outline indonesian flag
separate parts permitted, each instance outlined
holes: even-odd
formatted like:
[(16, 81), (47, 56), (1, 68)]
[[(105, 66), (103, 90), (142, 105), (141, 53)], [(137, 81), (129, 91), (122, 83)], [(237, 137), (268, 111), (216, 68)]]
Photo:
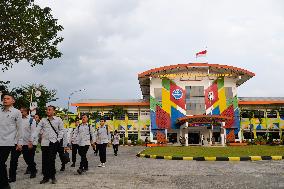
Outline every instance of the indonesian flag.
[(202, 50), (204, 51), (201, 51), (197, 53), (196, 54), (196, 59), (198, 57), (202, 57), (206, 56), (207, 52), (207, 50)]

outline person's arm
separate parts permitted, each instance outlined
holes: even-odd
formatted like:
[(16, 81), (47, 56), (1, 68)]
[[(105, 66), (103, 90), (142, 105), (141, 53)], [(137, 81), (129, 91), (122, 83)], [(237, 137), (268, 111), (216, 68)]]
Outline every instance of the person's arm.
[(92, 138), (91, 145), (95, 143), (96, 139), (94, 128), (91, 126), (90, 127), (90, 134)]
[(58, 123), (59, 121), (58, 126), (58, 136), (57, 141), (61, 141), (59, 140), (63, 139), (64, 131), (64, 124), (61, 118), (58, 118)]
[(17, 142), (17, 150), (21, 150), (20, 151), (22, 150), (23, 140), (23, 125), (22, 116), (19, 110), (16, 116), (16, 124), (17, 136), (16, 134)]
[(107, 133), (108, 144), (109, 143), (111, 143), (111, 134), (108, 129), (108, 125), (106, 125)]
[(98, 138), (98, 133), (96, 132), (98, 132), (96, 128), (94, 131), (94, 135), (93, 142), (96, 143)]
[(68, 140), (67, 131), (68, 133), (67, 129), (64, 129), (63, 132), (63, 147), (66, 148), (67, 148), (68, 142)]
[(34, 120), (32, 120), (31, 127), (31, 131), (29, 141), (29, 145), (28, 143), (29, 148), (32, 148), (33, 147), (33, 143), (34, 145), (38, 139), (38, 133), (37, 135), (38, 130), (37, 132), (36, 121)]
[(43, 118), (36, 126), (36, 121), (34, 121), (35, 127), (34, 131), (32, 133), (32, 138), (31, 136), (32, 140), (30, 142), (37, 140), (43, 128), (44, 123)]
[(74, 136), (76, 127), (74, 130), (73, 128), (70, 134), (70, 137), (69, 142), (71, 145), (74, 141)]

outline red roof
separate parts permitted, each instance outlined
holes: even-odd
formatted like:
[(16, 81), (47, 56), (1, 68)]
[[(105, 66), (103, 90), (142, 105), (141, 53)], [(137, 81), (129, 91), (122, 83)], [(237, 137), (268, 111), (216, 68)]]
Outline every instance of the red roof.
[(265, 105), (280, 104), (284, 104), (284, 101), (278, 100), (280, 101), (239, 101), (238, 104), (241, 105)]
[(98, 102), (96, 103), (72, 103), (71, 106), (86, 107), (92, 107), (92, 106), (96, 107), (111, 106), (148, 106), (151, 104), (148, 102)]
[(148, 70), (148, 71), (143, 72), (139, 74), (138, 73), (138, 78), (142, 77), (149, 76), (154, 73), (161, 71), (169, 70), (177, 68), (195, 67), (208, 67), (208, 66), (216, 68), (220, 68), (233, 70), (239, 72), (241, 72), (248, 75), (252, 77), (256, 75), (255, 74), (247, 70), (241, 68), (225, 65), (214, 64), (202, 63), (191, 63), (187, 64), (181, 64), (165, 66)]
[(217, 115), (194, 115), (192, 116), (187, 116), (180, 118), (177, 119), (177, 122), (180, 124), (184, 124), (182, 123), (188, 122), (189, 124), (200, 123), (205, 123), (220, 122), (224, 122), (228, 120), (233, 119), (232, 117), (229, 117)]

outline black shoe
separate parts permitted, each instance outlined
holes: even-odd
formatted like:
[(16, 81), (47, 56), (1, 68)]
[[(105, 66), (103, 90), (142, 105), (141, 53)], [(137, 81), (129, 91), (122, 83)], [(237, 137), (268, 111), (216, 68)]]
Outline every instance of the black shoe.
[(53, 178), (52, 180), (52, 184), (56, 184), (57, 182), (56, 178)]
[(88, 167), (86, 168), (84, 168), (83, 171), (88, 171)]
[(65, 171), (65, 166), (62, 166), (60, 170), (61, 171)]
[(79, 168), (77, 171), (80, 176), (83, 172), (83, 170)]
[(71, 165), (71, 167), (75, 167), (75, 163), (73, 162)]
[(40, 180), (40, 184), (44, 184), (50, 181), (49, 180), (49, 179), (44, 178), (41, 182)]
[(31, 173), (30, 178), (33, 179), (31, 178), (36, 178), (36, 171), (35, 173)]
[(11, 189), (10, 185), (9, 184), (5, 186), (4, 185), (3, 189)]
[(9, 183), (16, 182), (16, 178), (9, 178), (8, 181)]

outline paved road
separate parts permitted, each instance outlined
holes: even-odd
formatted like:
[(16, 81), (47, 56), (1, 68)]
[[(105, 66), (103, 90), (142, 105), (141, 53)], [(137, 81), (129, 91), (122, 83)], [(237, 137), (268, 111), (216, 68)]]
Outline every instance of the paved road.
[[(12, 188), (21, 189), (35, 189), (44, 188), (48, 189), (55, 188), (61, 189), (82, 188), (113, 188), (117, 189), (124, 188), (139, 188), (143, 189), (152, 188), (178, 188), (182, 189), (189, 188), (239, 188), (284, 188), (284, 160), (280, 161), (234, 162), (207, 162), (187, 161), (159, 160), (140, 158), (135, 157), (136, 153), (144, 148), (138, 147), (120, 147), (119, 152), (119, 156), (115, 157), (112, 153), (112, 148), (108, 148), (107, 155), (107, 168), (98, 168), (99, 158), (93, 156), (90, 149), (88, 156), (90, 169), (85, 175), (76, 175), (76, 168), (71, 168), (69, 163), (65, 172), (57, 172), (58, 183), (55, 185), (49, 184), (40, 185), (41, 175), (34, 179), (29, 179), (24, 173), (26, 166), (21, 157), (18, 172), (17, 182), (12, 184)], [(36, 158), (39, 170), (41, 167), (40, 160), (41, 154), (36, 154)], [(60, 161), (57, 157), (57, 168), (60, 169)]]

